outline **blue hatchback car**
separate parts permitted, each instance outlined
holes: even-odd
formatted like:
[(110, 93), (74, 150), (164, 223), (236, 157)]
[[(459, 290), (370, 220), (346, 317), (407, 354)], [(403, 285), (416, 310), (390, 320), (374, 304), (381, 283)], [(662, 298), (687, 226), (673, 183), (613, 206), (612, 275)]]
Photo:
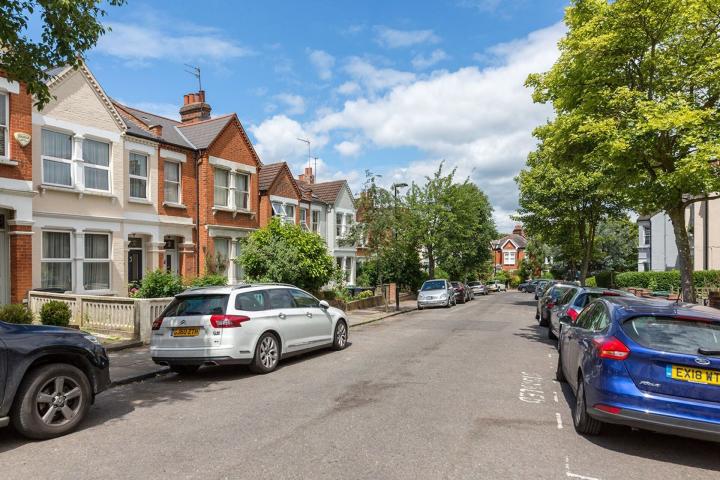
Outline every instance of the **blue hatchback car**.
[(593, 302), (585, 308), (574, 323), (564, 318), (560, 335), (557, 381), (568, 381), (576, 397), (573, 419), (575, 429), (582, 434), (598, 434), (605, 422), (707, 440), (720, 441), (720, 311), (700, 306), (631, 297), (604, 297)]

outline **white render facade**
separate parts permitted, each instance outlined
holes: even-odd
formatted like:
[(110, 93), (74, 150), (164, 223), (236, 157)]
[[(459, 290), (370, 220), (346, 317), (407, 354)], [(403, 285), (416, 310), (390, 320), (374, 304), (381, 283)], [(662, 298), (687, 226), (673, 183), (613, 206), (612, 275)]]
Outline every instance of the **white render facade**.
[(350, 233), (350, 229), (352, 225), (356, 220), (356, 211), (354, 202), (350, 188), (342, 188), (334, 204), (328, 206), (326, 214), (327, 235), (326, 238), (329, 252), (335, 259), (338, 266), (344, 273), (346, 282), (351, 285), (355, 285), (357, 268), (356, 247), (354, 243), (347, 245), (342, 244), (342, 240)]

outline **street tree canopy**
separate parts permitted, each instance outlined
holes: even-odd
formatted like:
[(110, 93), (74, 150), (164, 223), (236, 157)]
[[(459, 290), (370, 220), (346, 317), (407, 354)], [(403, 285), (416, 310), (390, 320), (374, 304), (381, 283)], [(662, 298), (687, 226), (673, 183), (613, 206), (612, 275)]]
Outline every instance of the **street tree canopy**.
[(248, 279), (252, 281), (286, 283), (315, 292), (334, 278), (336, 267), (333, 257), (328, 254), (326, 246), (321, 237), (314, 233), (305, 231), (298, 225), (283, 223), (274, 217), (267, 226), (254, 232), (246, 238), (241, 247), (241, 254), (236, 260), (243, 269)]
[(572, 152), (591, 141), (593, 149), (582, 157), (562, 154), (558, 156), (573, 162), (593, 161), (604, 164), (603, 174), (611, 188), (625, 193), (639, 213), (667, 212), (672, 222), (678, 250), (684, 300), (694, 301), (690, 245), (685, 223), (685, 207), (691, 202), (707, 198), (720, 190), (717, 162), (720, 152), (720, 1), (710, 0), (574, 0), (566, 12), (567, 35), (559, 44), (561, 55), (549, 72), (530, 75), (527, 82), (533, 89), (536, 102), (552, 102), (557, 114), (556, 126), (545, 141), (558, 151)]
[[(26, 83), (29, 92), (35, 96), (39, 109), (48, 103), (52, 97), (45, 83), (48, 77), (45, 71), (51, 68), (67, 65), (78, 66), (82, 60), (84, 53), (95, 46), (100, 36), (106, 32), (106, 28), (98, 20), (107, 13), (99, 4), (105, 3), (111, 6), (121, 6), (126, 0), (5, 0), (0, 3), (0, 70), (5, 72), (10, 79)], [(29, 24), (34, 16), (40, 18), (42, 31), (38, 38), (32, 38), (29, 31)]]

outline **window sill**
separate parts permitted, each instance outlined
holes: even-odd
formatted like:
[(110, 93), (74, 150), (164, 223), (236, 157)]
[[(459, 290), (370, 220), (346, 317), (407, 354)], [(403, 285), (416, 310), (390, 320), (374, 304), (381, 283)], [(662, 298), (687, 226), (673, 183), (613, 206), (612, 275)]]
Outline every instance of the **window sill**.
[(43, 192), (47, 190), (52, 191), (57, 191), (70, 193), (74, 193), (78, 194), (83, 192), (73, 186), (62, 186), (42, 184), (38, 187), (40, 192), (41, 193), (45, 193)]
[(183, 204), (171, 202), (163, 202), (163, 206), (168, 208), (183, 209), (187, 210), (187, 206)]
[(111, 192), (110, 192), (99, 190), (86, 189), (86, 190), (81, 191), (77, 191), (82, 195), (80, 196), (86, 195), (90, 196), (94, 196), (110, 198), (116, 198), (116, 196)]
[(130, 197), (129, 199), (128, 197), (128, 202), (131, 203), (141, 204), (148, 205), (152, 205), (152, 203), (150, 200), (138, 198), (134, 198)]
[(234, 213), (235, 211), (235, 209), (229, 207), (223, 206), (219, 206), (215, 205), (217, 206), (213, 206), (213, 212), (219, 211), (226, 212)]
[(234, 209), (229, 207), (221, 206), (213, 206), (212, 210), (214, 214), (218, 212), (225, 212), (232, 213), (233, 217), (237, 216), (237, 214), (242, 214), (249, 215), (254, 218), (255, 214), (253, 211), (245, 209)]
[(20, 162), (12, 160), (7, 157), (0, 157), (0, 165), (13, 166), (18, 166)]

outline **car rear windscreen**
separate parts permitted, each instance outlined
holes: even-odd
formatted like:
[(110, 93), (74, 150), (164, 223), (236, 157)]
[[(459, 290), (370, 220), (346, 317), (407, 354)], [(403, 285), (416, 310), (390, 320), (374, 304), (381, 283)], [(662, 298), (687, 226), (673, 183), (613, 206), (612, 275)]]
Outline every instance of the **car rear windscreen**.
[(200, 316), (218, 314), (225, 314), (229, 295), (218, 294), (212, 295), (187, 295), (176, 297), (163, 314), (164, 317), (193, 316)]
[(695, 355), (699, 354), (699, 349), (720, 351), (720, 323), (711, 323), (700, 321), (667, 317), (642, 316), (629, 319), (623, 323), (623, 329), (628, 336), (641, 345), (651, 349), (674, 353)]

